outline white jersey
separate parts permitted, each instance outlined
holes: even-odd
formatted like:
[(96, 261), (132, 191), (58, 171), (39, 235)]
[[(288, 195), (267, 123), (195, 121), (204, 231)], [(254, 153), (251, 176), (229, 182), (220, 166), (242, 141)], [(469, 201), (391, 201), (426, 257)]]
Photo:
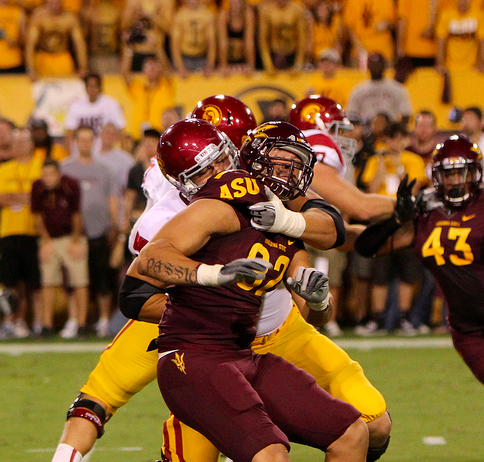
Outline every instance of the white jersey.
[(169, 191), (175, 187), (165, 178), (159, 167), (156, 156), (153, 156), (150, 160), (150, 165), (145, 171), (143, 179), (142, 188), (146, 197), (151, 203), (151, 207), (157, 202)]
[(75, 130), (81, 126), (88, 126), (92, 128), (97, 136), (100, 132), (102, 127), (107, 123), (111, 123), (119, 129), (124, 129), (126, 125), (125, 117), (119, 103), (115, 98), (101, 94), (95, 102), (90, 102), (87, 96), (74, 101), (69, 108), (65, 124), (65, 129), (70, 130)]
[[(179, 191), (173, 186), (151, 209), (145, 211), (139, 219), (137, 228), (134, 232), (132, 250), (135, 255), (149, 242), (163, 225), (175, 215), (186, 207), (185, 202), (181, 199)], [(292, 300), (291, 295), (282, 283), (280, 287), (266, 294), (263, 298), (260, 317), (257, 328), (256, 336), (262, 336), (267, 335), (277, 330), (284, 322), (291, 311), (292, 307)]]
[(344, 157), (338, 145), (330, 135), (318, 129), (302, 130), (303, 133), (314, 150), (318, 161), (336, 169), (341, 176), (345, 176), (346, 168)]

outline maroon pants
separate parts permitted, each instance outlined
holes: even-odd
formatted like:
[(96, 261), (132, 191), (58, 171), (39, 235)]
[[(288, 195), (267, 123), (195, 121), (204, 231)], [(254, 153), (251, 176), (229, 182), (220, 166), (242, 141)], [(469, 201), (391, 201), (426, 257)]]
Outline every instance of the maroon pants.
[(479, 381), (484, 384), (484, 331), (465, 334), (459, 333), (455, 329), (451, 329), (451, 333), (454, 346), (465, 362)]
[(271, 444), (282, 444), (289, 448), (289, 441), (304, 444), (324, 450), (344, 433), (349, 426), (359, 418), (360, 413), (350, 405), (332, 397), (317, 385), (313, 377), (281, 358), (271, 354), (257, 355), (249, 350), (229, 351), (209, 351), (201, 349), (185, 349), (170, 353), (158, 361), (158, 383), (164, 399), (171, 412), (181, 421), (203, 434), (225, 455), (239, 462), (250, 462), (259, 451)]

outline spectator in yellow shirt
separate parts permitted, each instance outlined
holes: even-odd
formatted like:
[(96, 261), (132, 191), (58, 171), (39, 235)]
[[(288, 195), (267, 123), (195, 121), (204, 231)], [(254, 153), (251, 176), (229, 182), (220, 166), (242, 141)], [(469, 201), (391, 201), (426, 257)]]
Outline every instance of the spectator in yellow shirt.
[(378, 53), (382, 54), (387, 60), (392, 61), (394, 53), (394, 47), (392, 35), (392, 31), (395, 25), (395, 8), (393, 0), (348, 0), (344, 8), (344, 23), (348, 28), (355, 52), (359, 55), (363, 54)]
[(132, 54), (126, 49), (122, 60), (121, 69), (122, 75), (134, 106), (128, 126), (128, 131), (135, 139), (139, 139), (144, 130), (151, 128), (162, 131), (162, 120), (164, 111), (175, 106), (175, 94), (174, 83), (162, 65), (161, 61), (155, 56), (149, 56), (145, 57), (142, 67), (142, 75), (138, 76), (134, 76), (130, 73)]
[(405, 82), (411, 72), (418, 67), (434, 67), (437, 48), (434, 36), (434, 24), (436, 12), (436, 4), (437, 0), (398, 0), (398, 14), (396, 51), (398, 60), (396, 68), (396, 74), (395, 79), (401, 83)]
[(82, 77), (87, 74), (87, 51), (85, 39), (77, 15), (63, 10), (62, 0), (46, 0), (44, 5), (40, 6), (33, 12), (28, 31), (25, 54), (26, 58), (27, 72), (32, 80), (36, 80), (38, 76), (49, 75), (69, 75), (75, 72), (75, 63), (69, 49), (70, 40), (72, 40), (78, 65), (78, 74)]
[(18, 6), (13, 5), (7, 0), (0, 0), (0, 74), (7, 73), (17, 73), (25, 71), (23, 56), (23, 47), (25, 42), (27, 26), (27, 19), (24, 9)]
[[(406, 252), (378, 257), (373, 268), (372, 311), (370, 320), (366, 326), (359, 326), (355, 332), (360, 335), (373, 335), (379, 331), (383, 332), (388, 326), (385, 317), (385, 307), (390, 282), (396, 273), (399, 277), (399, 303), (400, 311), (397, 326), (398, 332), (403, 335), (415, 335), (416, 331), (408, 319), (414, 294), (413, 284), (419, 279), (419, 271), (421, 266), (416, 258), (414, 251), (410, 248)], [(426, 181), (424, 160), (418, 155), (404, 150), (408, 143), (408, 133), (405, 127), (399, 123), (393, 122), (388, 127), (385, 133), (386, 137), (387, 150), (376, 154), (368, 159), (361, 179), (368, 187), (369, 192), (377, 193), (396, 197), (396, 193), (401, 180), (407, 173), (410, 180), (417, 179), (413, 190), (415, 194)]]
[(215, 15), (206, 5), (201, 3), (201, 0), (183, 0), (183, 4), (176, 13), (174, 17), (171, 33), (171, 49), (172, 59), (177, 70), (180, 74), (182, 78), (186, 78), (192, 72), (202, 71), (206, 76), (210, 76), (215, 67), (217, 46), (216, 39), (216, 20)]
[(448, 70), (463, 70), (470, 69), (475, 66), (482, 72), (484, 71), (484, 14), (481, 8), (470, 0), (457, 0), (457, 6), (449, 7), (443, 10), (437, 25), (436, 34), (438, 47), (437, 62), (437, 70), (442, 73)]
[(346, 106), (349, 94), (351, 90), (351, 83), (339, 78), (337, 72), (341, 65), (341, 58), (336, 49), (329, 49), (325, 50), (321, 53), (317, 62), (317, 72), (311, 77), (310, 86), (306, 92), (306, 96), (313, 94), (319, 94), (330, 98), (336, 101), (344, 107)]
[(14, 313), (6, 316), (0, 330), (0, 337), (26, 337), (30, 335), (30, 330), (26, 323), (29, 308), (33, 308), (35, 323), (41, 324), (42, 306), (40, 290), (40, 273), (38, 259), (38, 234), (34, 224), (34, 218), (30, 206), (30, 194), (33, 182), (41, 176), (42, 161), (34, 156), (34, 144), (31, 131), (27, 128), (15, 129), (13, 133), (12, 146), (13, 159), (0, 165), (0, 282), (15, 295), (16, 305)]
[(314, 9), (311, 10), (309, 27), (310, 33), (309, 42), (311, 63), (317, 63), (322, 53), (328, 49), (335, 49), (340, 56), (342, 52), (343, 29), (341, 19), (339, 15), (335, 13), (333, 4), (327, 0), (319, 0)]
[(266, 4), (260, 8), (259, 33), (259, 41), (260, 51), (264, 69), (269, 73), (273, 73), (277, 70), (291, 70), (298, 71), (302, 70), (305, 58), (307, 33), (306, 28), (305, 8), (300, 4), (293, 0), (275, 0)]

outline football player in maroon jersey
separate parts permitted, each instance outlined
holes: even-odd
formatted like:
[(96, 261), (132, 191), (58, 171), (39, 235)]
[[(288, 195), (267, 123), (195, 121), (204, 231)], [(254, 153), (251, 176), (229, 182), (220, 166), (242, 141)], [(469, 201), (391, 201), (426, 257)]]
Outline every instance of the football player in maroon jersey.
[[(214, 163), (178, 180), (191, 189), (211, 176), (194, 195), (190, 205), (168, 222), (142, 250), (128, 272), (132, 280), (166, 285), (169, 297), (157, 341), (160, 357), (158, 368), (160, 390), (168, 406), (179, 419), (207, 436), (223, 453), (238, 461), (288, 461), (289, 439), (325, 450), (327, 461), (365, 461), (368, 444), (368, 431), (357, 410), (320, 389), (312, 377), (272, 354), (256, 355), (249, 348), (253, 339), (262, 295), (283, 280), (291, 287), (296, 297), (314, 311), (324, 311), (327, 306), (327, 277), (308, 266), (307, 256), (300, 241), (280, 234), (263, 233), (251, 227), (248, 206), (267, 199), (264, 183), (286, 200), (304, 194), (311, 180), (314, 154), (301, 132), (291, 125), (283, 122), (263, 124), (250, 134), (240, 151), (258, 149), (259, 156), (247, 167), (252, 176), (243, 171), (222, 172), (213, 176)], [(185, 150), (192, 144), (170, 137), (177, 132), (168, 130), (161, 138), (159, 152), (161, 168), (166, 170), (173, 145)], [(198, 153), (198, 161), (205, 156), (209, 159), (211, 152)], [(184, 130), (185, 141), (189, 134)]]
[(366, 256), (413, 245), (417, 254), (439, 283), (448, 305), (448, 319), (454, 346), (478, 380), (484, 383), (484, 204), (482, 173), (482, 155), (477, 145), (462, 135), (454, 135), (437, 146), (433, 154), (432, 176), (434, 187), (425, 191), (416, 201), (410, 192), (411, 188), (404, 179), (399, 189), (395, 214), (390, 220), (369, 226), (358, 238), (355, 245), (357, 250)]

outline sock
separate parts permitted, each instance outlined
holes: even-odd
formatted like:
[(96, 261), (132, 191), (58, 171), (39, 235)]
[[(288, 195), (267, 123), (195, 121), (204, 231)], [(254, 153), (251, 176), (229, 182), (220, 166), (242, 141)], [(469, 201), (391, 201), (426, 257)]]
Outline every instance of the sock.
[(63, 443), (62, 443), (57, 446), (56, 451), (52, 460), (52, 462), (81, 462), (82, 458), (81, 453), (71, 446)]

